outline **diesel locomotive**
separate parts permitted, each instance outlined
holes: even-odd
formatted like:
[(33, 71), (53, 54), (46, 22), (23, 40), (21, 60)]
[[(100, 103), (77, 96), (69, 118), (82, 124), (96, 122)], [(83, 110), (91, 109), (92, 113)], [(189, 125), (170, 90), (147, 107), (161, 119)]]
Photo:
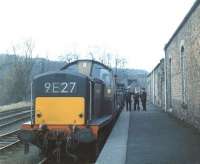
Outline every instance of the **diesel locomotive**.
[(58, 71), (45, 73), (35, 77), (32, 82), (31, 92), (32, 98), (31, 121), (23, 124), (18, 135), (19, 139), (25, 143), (25, 149), (27, 150), (29, 143), (33, 144), (40, 148), (42, 152), (47, 156), (49, 152), (56, 153), (59, 157), (61, 153), (74, 154), (74, 150), (80, 148), (80, 145), (84, 144), (92, 146), (91, 147), (90, 153), (98, 154), (99, 145), (98, 145), (108, 129), (121, 111), (123, 105), (122, 94), (117, 92), (116, 78), (113, 74), (112, 69), (101, 63), (93, 60), (78, 60), (66, 65)]

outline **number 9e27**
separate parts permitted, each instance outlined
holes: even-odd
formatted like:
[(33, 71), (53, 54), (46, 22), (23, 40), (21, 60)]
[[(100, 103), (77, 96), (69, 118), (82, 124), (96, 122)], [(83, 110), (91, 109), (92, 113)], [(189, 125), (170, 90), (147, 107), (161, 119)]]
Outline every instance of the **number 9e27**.
[(76, 82), (46, 82), (44, 83), (45, 93), (75, 93), (77, 89), (77, 85)]

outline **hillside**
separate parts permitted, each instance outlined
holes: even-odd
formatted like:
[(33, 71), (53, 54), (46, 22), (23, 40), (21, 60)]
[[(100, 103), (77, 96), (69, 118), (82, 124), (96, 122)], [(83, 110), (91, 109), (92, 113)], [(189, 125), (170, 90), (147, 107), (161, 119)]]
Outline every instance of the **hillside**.
[[(22, 72), (18, 75), (15, 75), (16, 70), (12, 70), (15, 69), (16, 57), (15, 55), (11, 55), (1, 54), (0, 57), (0, 91), (1, 89), (0, 96), (0, 105), (8, 104), (14, 102), (21, 100), (25, 100), (30, 99), (30, 86), (31, 80), (35, 75), (46, 72), (59, 70), (65, 63), (66, 62), (58, 61), (52, 61), (47, 59), (41, 58), (35, 58), (30, 62), (32, 62), (32, 66), (30, 71), (31, 72), (27, 74), (30, 75), (30, 78), (24, 78), (24, 71), (26, 71), (26, 68), (21, 69)], [(118, 69), (117, 72), (117, 78), (120, 83), (124, 83), (127, 88), (129, 84), (136, 81), (136, 85), (138, 85), (144, 87), (146, 83), (146, 79), (147, 71), (138, 69)], [(116, 73), (116, 71), (114, 67), (112, 72)], [(25, 84), (23, 80), (23, 79), (28, 80)], [(22, 93), (21, 90), (25, 90)], [(21, 93), (21, 96), (17, 96), (20, 95)], [(23, 95), (26, 94), (25, 96)]]

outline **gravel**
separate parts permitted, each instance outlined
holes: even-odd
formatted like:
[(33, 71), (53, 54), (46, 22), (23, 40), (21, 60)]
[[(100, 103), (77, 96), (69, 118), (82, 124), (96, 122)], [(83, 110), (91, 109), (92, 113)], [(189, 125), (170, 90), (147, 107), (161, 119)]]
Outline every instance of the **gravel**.
[(20, 144), (12, 148), (7, 151), (3, 152), (1, 152), (0, 159), (0, 164), (35, 164), (39, 162), (40, 160), (39, 149), (33, 145), (30, 145), (30, 150), (28, 154), (24, 154), (24, 145), (22, 144)]

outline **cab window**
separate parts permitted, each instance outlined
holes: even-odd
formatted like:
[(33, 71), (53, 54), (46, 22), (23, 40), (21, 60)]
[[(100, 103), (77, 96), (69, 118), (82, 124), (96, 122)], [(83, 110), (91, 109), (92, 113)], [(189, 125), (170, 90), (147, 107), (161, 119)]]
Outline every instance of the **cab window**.
[(73, 65), (68, 66), (66, 70), (71, 72), (76, 73), (78, 72), (78, 69), (77, 64), (73, 64)]
[(92, 73), (92, 77), (102, 80), (106, 85), (107, 86), (111, 86), (111, 80), (112, 82), (111, 77), (112, 77), (110, 71), (107, 70), (107, 69), (100, 65), (96, 64), (93, 65)]
[(67, 67), (66, 70), (74, 73), (80, 73), (85, 75), (88, 76), (90, 75), (91, 67), (91, 62), (84, 61), (80, 61), (78, 62), (73, 64)]
[(92, 63), (89, 61), (79, 61), (78, 64), (78, 68), (79, 72), (87, 76), (90, 76), (91, 68)]
[(109, 75), (111, 75), (109, 71), (105, 69), (102, 69), (100, 72), (100, 79), (104, 81), (107, 86), (111, 86), (111, 76)]

